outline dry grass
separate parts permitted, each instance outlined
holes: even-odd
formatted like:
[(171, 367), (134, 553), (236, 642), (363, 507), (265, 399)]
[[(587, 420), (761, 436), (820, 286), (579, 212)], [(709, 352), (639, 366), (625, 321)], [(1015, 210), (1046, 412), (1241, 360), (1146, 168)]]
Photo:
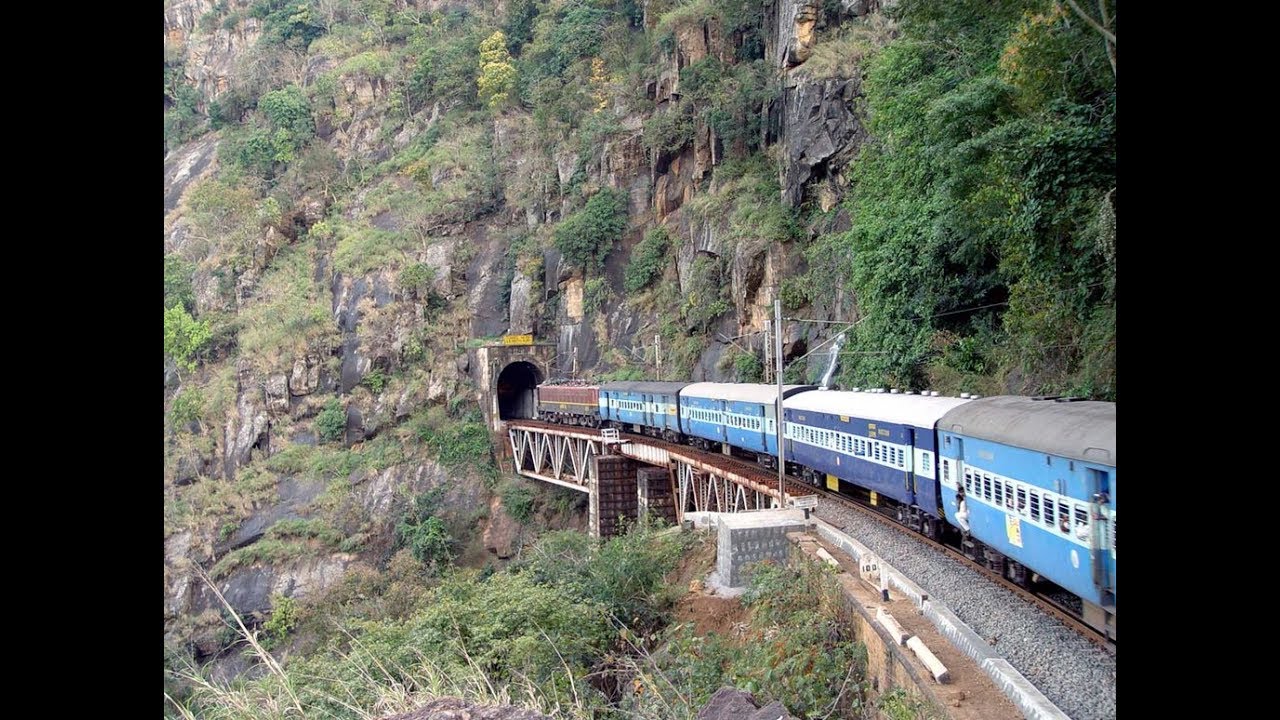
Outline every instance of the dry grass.
[(859, 77), (864, 59), (890, 42), (897, 34), (896, 24), (882, 13), (874, 13), (861, 20), (845, 24), (829, 37), (820, 38), (813, 48), (813, 54), (797, 71), (816, 79)]

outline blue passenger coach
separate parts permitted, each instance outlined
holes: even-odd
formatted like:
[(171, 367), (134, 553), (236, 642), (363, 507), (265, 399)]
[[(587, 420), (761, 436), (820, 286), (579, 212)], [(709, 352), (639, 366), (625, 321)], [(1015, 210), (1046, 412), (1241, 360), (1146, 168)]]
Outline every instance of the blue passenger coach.
[(1116, 584), (1115, 522), (1116, 518), (1116, 404), (1068, 399), (1002, 396), (976, 400), (949, 411), (937, 424), (942, 466), (941, 489), (948, 519), (991, 548), (1075, 594), (1085, 602), (1085, 619), (1097, 627), (1100, 617), (1115, 638)]
[[(749, 451), (777, 455), (775, 404), (778, 392), (777, 386), (761, 384), (693, 383), (680, 390), (680, 414), (681, 430), (686, 434), (706, 441), (724, 443)], [(783, 398), (815, 389), (813, 385), (787, 385), (783, 387)]]
[(602, 420), (632, 426), (635, 431), (674, 440), (680, 431), (679, 422), (679, 391), (689, 383), (683, 382), (640, 381), (636, 382), (610, 382), (601, 384), (599, 395), (599, 410)]
[(911, 507), (936, 520), (940, 510), (936, 476), (935, 424), (946, 412), (969, 401), (961, 398), (865, 392), (821, 391), (799, 395), (784, 402), (785, 434), (789, 460), (825, 474), (828, 489), (839, 490), (839, 479)]

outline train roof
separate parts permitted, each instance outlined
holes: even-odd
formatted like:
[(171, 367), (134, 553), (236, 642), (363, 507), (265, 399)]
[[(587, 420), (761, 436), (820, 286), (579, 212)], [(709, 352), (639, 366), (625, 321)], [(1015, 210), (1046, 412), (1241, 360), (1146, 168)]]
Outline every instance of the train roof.
[(1094, 401), (1066, 401), (1049, 398), (1039, 399), (1017, 396), (998, 396), (976, 400), (951, 410), (939, 422), (938, 429), (1058, 456), (1116, 466), (1116, 403)]
[(936, 422), (950, 410), (971, 400), (952, 397), (929, 397), (917, 395), (840, 391), (827, 391), (802, 393), (784, 402), (784, 409), (805, 410), (843, 416), (854, 416), (865, 419), (876, 420), (925, 428), (933, 428)]
[(600, 384), (600, 390), (605, 391), (672, 394), (678, 393), (683, 388), (690, 384), (686, 382), (646, 381), (614, 381)]
[[(681, 396), (705, 398), (741, 402), (754, 402), (764, 404), (770, 404), (776, 401), (778, 392), (777, 386), (768, 384), (724, 383), (701, 382), (688, 385), (681, 392)], [(783, 398), (799, 393), (816, 389), (815, 385), (783, 385)]]

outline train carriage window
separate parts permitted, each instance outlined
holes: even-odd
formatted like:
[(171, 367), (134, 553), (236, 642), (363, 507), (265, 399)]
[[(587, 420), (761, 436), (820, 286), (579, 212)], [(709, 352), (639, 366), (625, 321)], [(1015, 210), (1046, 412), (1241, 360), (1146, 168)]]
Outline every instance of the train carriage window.
[(1016, 486), (1017, 510), (1019, 514), (1026, 515), (1027, 491), (1023, 486)]
[(1034, 490), (1030, 490), (1030, 518), (1034, 521), (1038, 522), (1040, 519), (1040, 495)]
[(971, 472), (967, 467), (964, 472), (964, 486), (967, 494), (972, 494), (973, 488), (973, 478)]
[(982, 478), (983, 492), (983, 499), (990, 501), (992, 498), (992, 493), (991, 478), (984, 474)]
[(1054, 526), (1054, 503), (1052, 499), (1046, 495), (1044, 501), (1044, 511), (1043, 520), (1045, 525), (1051, 528)]
[(950, 482), (950, 460), (944, 459), (941, 464), (942, 469), (943, 481), (946, 482)]
[(1059, 530), (1065, 534), (1070, 534), (1070, 526), (1069, 522), (1070, 516), (1070, 509), (1067, 502), (1059, 501), (1057, 509), (1058, 514)]
[(997, 506), (1003, 504), (1004, 497), (1003, 488), (1003, 484), (1000, 480), (996, 480), (994, 484), (994, 501)]
[(1088, 531), (1089, 521), (1088, 512), (1085, 506), (1079, 504), (1075, 504), (1074, 509), (1074, 522), (1076, 534), (1079, 539), (1087, 540), (1089, 535), (1089, 529)]

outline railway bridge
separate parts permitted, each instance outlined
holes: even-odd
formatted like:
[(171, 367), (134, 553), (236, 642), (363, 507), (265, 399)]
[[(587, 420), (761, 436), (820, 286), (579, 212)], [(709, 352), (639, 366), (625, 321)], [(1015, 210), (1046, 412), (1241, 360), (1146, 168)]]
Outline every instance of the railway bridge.
[(671, 523), (681, 523), (686, 512), (737, 512), (770, 508), (812, 506), (817, 499), (812, 488), (788, 478), (780, 501), (776, 475), (752, 463), (644, 436), (597, 429), (563, 426), (532, 420), (506, 420), (505, 426), (512, 467), (516, 474), (584, 492), (590, 495), (590, 532), (593, 537), (607, 538), (617, 534), (623, 522), (636, 519), (642, 512), (658, 516)]

